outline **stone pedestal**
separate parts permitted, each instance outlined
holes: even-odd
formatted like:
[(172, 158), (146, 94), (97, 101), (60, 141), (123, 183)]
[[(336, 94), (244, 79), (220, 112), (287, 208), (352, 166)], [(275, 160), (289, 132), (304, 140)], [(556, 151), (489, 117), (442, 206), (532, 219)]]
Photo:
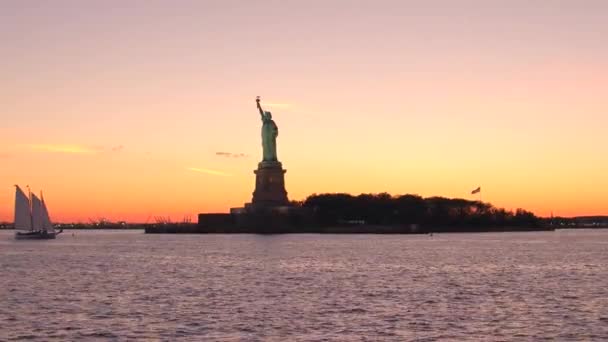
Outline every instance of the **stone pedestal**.
[(282, 206), (288, 205), (287, 193), (285, 189), (284, 175), (286, 171), (282, 168), (282, 164), (277, 161), (264, 161), (259, 163), (258, 169), (253, 172), (256, 174), (256, 185), (252, 201), (251, 206), (255, 208), (262, 208)]

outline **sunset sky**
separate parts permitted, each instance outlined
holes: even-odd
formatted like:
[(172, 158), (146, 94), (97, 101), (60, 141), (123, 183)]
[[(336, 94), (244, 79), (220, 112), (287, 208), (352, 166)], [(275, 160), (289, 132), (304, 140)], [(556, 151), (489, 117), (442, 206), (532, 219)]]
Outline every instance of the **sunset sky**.
[(327, 192), (412, 194), (478, 199), (469, 192), (481, 185), (483, 200), (508, 209), (524, 208), (543, 216), (608, 214), (608, 0), (357, 1), (353, 0), (263, 1), (124, 1), (7, 1), (0, 1), (0, 221), (13, 221), (14, 183), (43, 191), (53, 220), (59, 222), (105, 219), (145, 222), (161, 215), (176, 220), (202, 212), (224, 212), (250, 201), (255, 181), (253, 171), (261, 159), (260, 118), (254, 100), (259, 94), (279, 127), (278, 156), (287, 170), (286, 183), (289, 199), (300, 200), (310, 194)]

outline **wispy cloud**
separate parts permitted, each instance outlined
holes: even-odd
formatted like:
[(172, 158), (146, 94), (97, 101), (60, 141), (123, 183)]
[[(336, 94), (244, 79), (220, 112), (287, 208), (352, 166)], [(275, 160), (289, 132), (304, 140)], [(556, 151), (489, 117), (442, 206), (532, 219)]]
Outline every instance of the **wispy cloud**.
[(196, 172), (203, 173), (211, 175), (220, 176), (230, 176), (232, 175), (221, 171), (208, 169), (204, 168), (198, 168), (190, 167), (186, 169), (192, 171)]
[(123, 150), (124, 148), (124, 146), (122, 145), (117, 145), (119, 146), (115, 146), (111, 148), (111, 151), (114, 152), (119, 152)]
[(48, 152), (57, 153), (80, 154), (93, 154), (98, 153), (103, 151), (103, 149), (99, 147), (90, 147), (82, 145), (72, 144), (32, 144), (30, 145), (25, 145), (29, 148), (34, 150)]
[(124, 149), (124, 145), (117, 145), (112, 147), (96, 146), (90, 146), (78, 144), (31, 144), (27, 145), (24, 145), (26, 148), (37, 151), (53, 153), (78, 154), (84, 154), (86, 155), (97, 154), (105, 152), (119, 152)]
[(292, 107), (294, 105), (287, 103), (263, 103), (263, 106), (266, 107), (281, 109), (287, 109)]
[(239, 153), (223, 152), (216, 152), (215, 154), (218, 156), (233, 158), (243, 158), (248, 157), (248, 155), (243, 153)]

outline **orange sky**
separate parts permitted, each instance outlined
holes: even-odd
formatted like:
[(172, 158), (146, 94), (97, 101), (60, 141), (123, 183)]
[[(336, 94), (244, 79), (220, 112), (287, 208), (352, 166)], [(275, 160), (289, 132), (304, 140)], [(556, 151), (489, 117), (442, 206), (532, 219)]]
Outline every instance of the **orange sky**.
[[(608, 126), (608, 44), (608, 1), (459, 1), (333, 1), (297, 2), (269, 1), (102, 1), (8, 2), (0, 15), (0, 75), (0, 220), (12, 221), (14, 184), (43, 190), (53, 221), (85, 221), (102, 218), (144, 222), (160, 215), (177, 220), (203, 212), (225, 212), (250, 200), (254, 185), (254, 170), (261, 158), (260, 123), (254, 96), (261, 95), (279, 126), (278, 155), (287, 171), (286, 182), (289, 199), (304, 199), (308, 194), (327, 192), (383, 192), (470, 198), (470, 191), (481, 185), (483, 200), (508, 209), (523, 207), (541, 215), (577, 215), (608, 214), (608, 143), (604, 137)], [(242, 156), (217, 155), (221, 151)]]

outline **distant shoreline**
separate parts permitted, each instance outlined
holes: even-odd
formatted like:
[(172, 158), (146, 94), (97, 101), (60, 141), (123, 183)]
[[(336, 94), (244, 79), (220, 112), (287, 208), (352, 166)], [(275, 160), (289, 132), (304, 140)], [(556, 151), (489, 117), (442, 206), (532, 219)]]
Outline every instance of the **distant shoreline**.
[[(127, 228), (59, 228), (65, 231), (70, 230), (79, 230), (89, 231), (110, 230), (116, 231), (129, 230), (145, 230), (145, 227), (131, 227)], [(14, 231), (15, 229), (11, 227), (12, 228), (0, 228), (0, 231)]]
[[(560, 230), (599, 230), (608, 229), (608, 226), (594, 227), (581, 226), (571, 227), (539, 227), (526, 229), (519, 227), (502, 227), (487, 229), (479, 229), (479, 227), (472, 227), (468, 229), (447, 229), (423, 230), (414, 232), (410, 231), (401, 231), (387, 227), (359, 227), (352, 229), (354, 227), (330, 227), (303, 229), (298, 231), (288, 230), (260, 230), (256, 231), (250, 230), (227, 231), (221, 229), (209, 231), (201, 231), (197, 227), (191, 228), (151, 227), (137, 226), (126, 228), (63, 228), (64, 232), (103, 231), (112, 231), (116, 232), (125, 231), (141, 231), (147, 234), (192, 234), (201, 235), (218, 234), (222, 235), (247, 234), (267, 235), (282, 234), (296, 234), (357, 235), (361, 234), (368, 235), (423, 235), (440, 234), (481, 233), (504, 233), (527, 232), (557, 231)], [(14, 231), (14, 228), (0, 228), (0, 232), (5, 231)]]
[[(127, 224), (121, 227), (103, 227), (58, 225), (54, 228), (69, 231), (117, 231), (142, 230), (150, 234), (287, 234), (291, 233), (298, 234), (314, 233), (323, 234), (422, 234), (437, 233), (512, 232), (541, 231), (550, 231), (570, 229), (608, 229), (608, 225), (543, 225), (536, 227), (507, 226), (499, 227), (459, 226), (425, 226), (399, 225), (376, 225), (368, 224), (315, 226), (270, 228), (266, 229), (253, 228), (221, 227), (202, 228), (198, 225), (193, 223), (170, 223), (166, 224)], [(0, 231), (14, 231), (13, 225), (0, 225)]]

